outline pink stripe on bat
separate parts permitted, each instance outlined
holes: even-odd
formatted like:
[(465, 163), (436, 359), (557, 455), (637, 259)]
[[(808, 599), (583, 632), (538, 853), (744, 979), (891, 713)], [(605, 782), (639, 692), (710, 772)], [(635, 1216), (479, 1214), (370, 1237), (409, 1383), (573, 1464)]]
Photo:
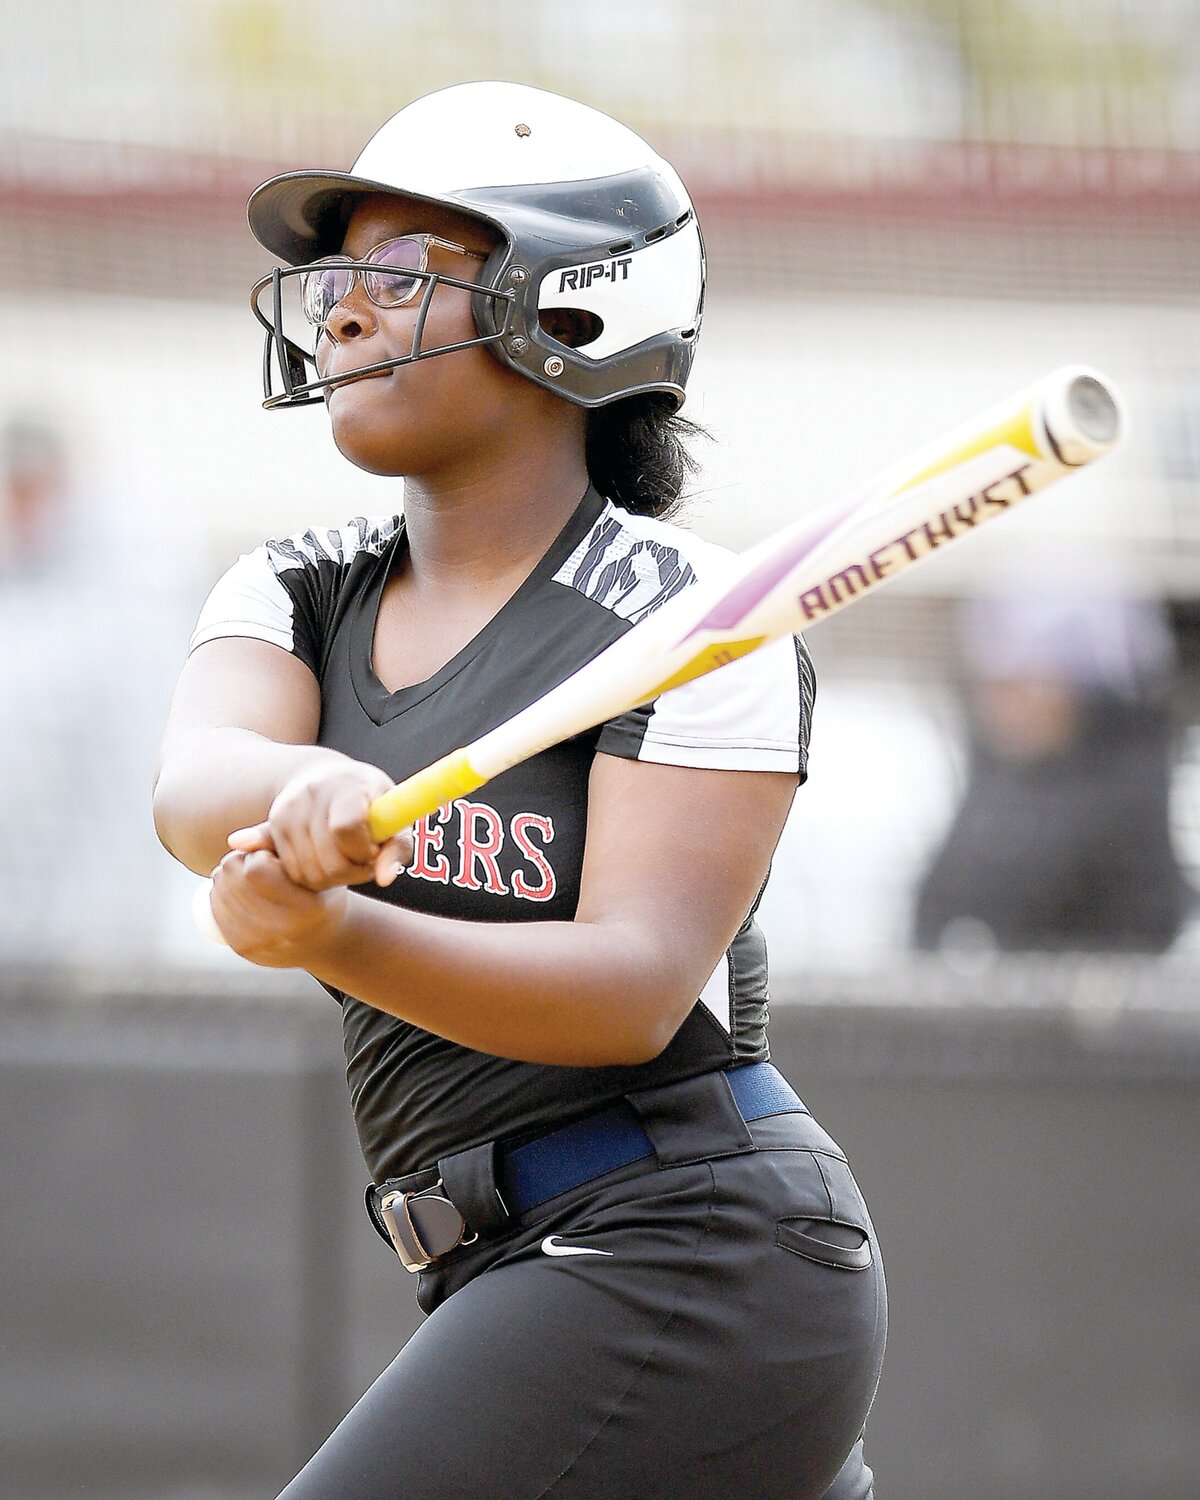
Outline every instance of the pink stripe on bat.
[(681, 640), (681, 644), (704, 630), (724, 631), (735, 628), (801, 560), (841, 525), (851, 507), (844, 507), (835, 517), (820, 520), (788, 542), (786, 547), (774, 550), (718, 600), (709, 611)]

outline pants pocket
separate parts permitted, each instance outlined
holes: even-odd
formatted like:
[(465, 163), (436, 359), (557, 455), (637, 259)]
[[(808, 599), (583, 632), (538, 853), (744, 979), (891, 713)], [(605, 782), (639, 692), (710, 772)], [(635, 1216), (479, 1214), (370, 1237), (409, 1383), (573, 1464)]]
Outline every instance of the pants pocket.
[(825, 1218), (790, 1216), (777, 1221), (776, 1243), (783, 1249), (825, 1266), (850, 1271), (859, 1271), (869, 1268), (872, 1263), (872, 1249), (867, 1232), (856, 1225)]

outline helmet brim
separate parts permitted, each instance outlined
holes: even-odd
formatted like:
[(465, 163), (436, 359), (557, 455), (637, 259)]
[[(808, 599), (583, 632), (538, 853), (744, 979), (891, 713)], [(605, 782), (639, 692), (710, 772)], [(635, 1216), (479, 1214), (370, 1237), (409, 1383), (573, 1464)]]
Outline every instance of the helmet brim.
[(300, 265), (340, 251), (347, 224), (356, 204), (366, 196), (383, 195), (466, 213), (491, 225), (504, 236), (501, 224), (470, 202), (460, 202), (454, 197), (434, 197), (349, 173), (301, 171), (283, 173), (263, 183), (249, 197), (246, 214), (253, 235), (266, 249), (287, 264)]

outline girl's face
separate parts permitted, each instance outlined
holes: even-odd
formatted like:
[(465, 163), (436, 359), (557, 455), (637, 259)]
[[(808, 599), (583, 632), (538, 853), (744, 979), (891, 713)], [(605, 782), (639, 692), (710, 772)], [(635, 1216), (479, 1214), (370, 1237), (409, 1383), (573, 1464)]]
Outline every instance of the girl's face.
[[(515, 388), (529, 383), (499, 363), (484, 347), (476, 347), (395, 368), (327, 391), (326, 400), (336, 445), (350, 461), (373, 474), (421, 476), (442, 472), (495, 442), (501, 423), (511, 424)], [(409, 353), (422, 296), (399, 308), (380, 308), (370, 301), (357, 278), (344, 301), (335, 305), (317, 342), (316, 364), (322, 378)], [(351, 215), (342, 252), (358, 260), (383, 241), (409, 233), (429, 233), (486, 256), (496, 241), (485, 225), (443, 209), (380, 194), (362, 200)], [(423, 332), (422, 347), (428, 349), (477, 337), (468, 291), (442, 284), (435, 290)], [(463, 280), (476, 280), (484, 262), (431, 244), (427, 268)]]

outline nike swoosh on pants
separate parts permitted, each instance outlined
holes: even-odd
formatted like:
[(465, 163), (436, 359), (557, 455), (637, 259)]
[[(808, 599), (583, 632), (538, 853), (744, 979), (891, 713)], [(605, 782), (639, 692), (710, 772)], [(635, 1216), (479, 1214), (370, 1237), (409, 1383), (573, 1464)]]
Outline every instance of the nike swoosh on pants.
[(605, 1251), (589, 1247), (565, 1245), (558, 1243), (558, 1235), (550, 1235), (543, 1239), (540, 1247), (543, 1253), (552, 1257), (560, 1257), (586, 1255), (612, 1256), (613, 1252)]

